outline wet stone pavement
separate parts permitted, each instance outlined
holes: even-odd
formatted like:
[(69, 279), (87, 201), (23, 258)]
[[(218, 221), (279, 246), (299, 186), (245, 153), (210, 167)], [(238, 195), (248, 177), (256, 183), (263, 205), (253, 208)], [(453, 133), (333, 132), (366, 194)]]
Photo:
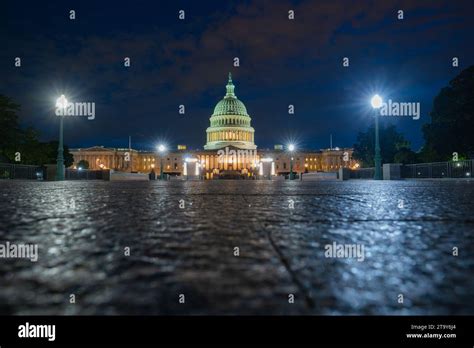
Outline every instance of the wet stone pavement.
[[(44, 182), (0, 180), (0, 243), (38, 243), (38, 262), (22, 259), (0, 259), (0, 314), (133, 314), (330, 314), (474, 314), (474, 181), (395, 181), (389, 182), (359, 181), (336, 182), (225, 181), (113, 182), (91, 181)], [(364, 259), (325, 257), (325, 246), (334, 243), (364, 245)], [(69, 304), (70, 294), (76, 294), (76, 304)], [(185, 294), (185, 304), (179, 304), (179, 294)], [(453, 256), (453, 247), (459, 248), (459, 256)], [(239, 247), (240, 256), (234, 256), (234, 247)], [(130, 256), (123, 255), (126, 247), (130, 248)], [(294, 294), (294, 303), (289, 303), (289, 294)], [(184, 200), (184, 209), (180, 208), (180, 200)], [(401, 293), (405, 301), (397, 302)]]

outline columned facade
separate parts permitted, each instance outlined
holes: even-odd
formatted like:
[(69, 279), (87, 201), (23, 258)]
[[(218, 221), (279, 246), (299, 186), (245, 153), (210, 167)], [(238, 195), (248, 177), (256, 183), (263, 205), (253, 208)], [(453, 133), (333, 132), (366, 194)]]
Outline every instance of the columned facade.
[(161, 161), (163, 165), (163, 172), (172, 175), (183, 175), (186, 159), (191, 159), (199, 163), (200, 174), (209, 180), (229, 171), (237, 172), (243, 176), (251, 176), (256, 175), (262, 162), (271, 160), (274, 164), (276, 175), (289, 174), (291, 158), (293, 157), (293, 169), (294, 173), (317, 172), (336, 172), (340, 167), (356, 168), (360, 165), (352, 157), (353, 149), (330, 149), (310, 151), (306, 150), (294, 152), (292, 155), (282, 150), (242, 150), (231, 146), (224, 149), (214, 150), (173, 150), (161, 155), (157, 152), (123, 149), (97, 147), (70, 150), (75, 160), (72, 167), (77, 169), (80, 161), (85, 159), (89, 164), (89, 168), (94, 170), (107, 169), (113, 169), (119, 171), (149, 173), (153, 171), (159, 174)]

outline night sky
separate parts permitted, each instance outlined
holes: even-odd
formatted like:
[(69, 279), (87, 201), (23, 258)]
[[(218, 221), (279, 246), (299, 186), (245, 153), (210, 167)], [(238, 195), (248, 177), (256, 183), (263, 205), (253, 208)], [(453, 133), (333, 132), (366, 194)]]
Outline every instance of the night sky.
[[(54, 108), (56, 98), (63, 93), (72, 101), (96, 102), (95, 120), (79, 117), (65, 119), (65, 143), (72, 147), (101, 146), (128, 147), (128, 136), (132, 135), (132, 148), (150, 149), (163, 140), (171, 145), (186, 144), (190, 148), (201, 148), (205, 143), (205, 132), (215, 104), (224, 96), (228, 71), (232, 72), (237, 96), (246, 105), (256, 132), (255, 141), (260, 149), (293, 140), (301, 147), (315, 149), (329, 147), (329, 135), (333, 134), (334, 146), (353, 146), (359, 130), (365, 130), (372, 121), (369, 101), (372, 94), (379, 93), (386, 99), (421, 103), (421, 119), (416, 121), (409, 118), (390, 118), (411, 142), (415, 151), (423, 144), (421, 126), (428, 121), (433, 99), (443, 87), (463, 69), (474, 64), (474, 1), (167, 1), (3, 1), (0, 7), (1, 38), (0, 63), (0, 93), (9, 96), (22, 106), (20, 116), (23, 125), (32, 125), (40, 131), (42, 140), (56, 139), (58, 128)], [(14, 67), (14, 57), (22, 57), (22, 68)], [(123, 57), (131, 57), (131, 68), (123, 67)], [(350, 67), (342, 67), (342, 57), (350, 57)], [(295, 115), (288, 115), (288, 104), (295, 104)], [(181, 8), (187, 13), (184, 21), (177, 19)], [(452, 57), (459, 57), (459, 68), (452, 67)], [(288, 20), (288, 10), (295, 10), (295, 20)], [(240, 67), (233, 67), (233, 57), (240, 57)], [(178, 113), (180, 103), (186, 106), (185, 116)], [(70, 9), (76, 10), (76, 20), (69, 20)], [(398, 9), (404, 10), (404, 20), (397, 20)]]

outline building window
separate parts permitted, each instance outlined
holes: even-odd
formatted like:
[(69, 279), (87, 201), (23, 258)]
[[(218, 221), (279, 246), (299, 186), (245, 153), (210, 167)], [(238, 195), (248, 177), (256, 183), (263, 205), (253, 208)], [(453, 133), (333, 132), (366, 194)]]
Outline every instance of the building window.
[(286, 169), (286, 163), (287, 162), (283, 163), (283, 169)]

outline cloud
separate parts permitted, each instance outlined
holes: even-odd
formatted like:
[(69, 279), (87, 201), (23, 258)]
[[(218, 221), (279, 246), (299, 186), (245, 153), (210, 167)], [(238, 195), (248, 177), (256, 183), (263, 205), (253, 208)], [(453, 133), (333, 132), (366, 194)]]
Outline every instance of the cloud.
[[(363, 84), (367, 81), (355, 81), (355, 76), (373, 77), (383, 67), (388, 71), (396, 69), (408, 76), (415, 70), (426, 72), (415, 76), (429, 83), (434, 76), (440, 78), (439, 72), (430, 73), (438, 60), (449, 58), (445, 48), (454, 46), (463, 55), (468, 50), (459, 33), (472, 29), (465, 16), (470, 5), (467, 1), (452, 4), (447, 1), (356, 1), (274, 1), (265, 0), (240, 2), (229, 10), (230, 5), (226, 5), (226, 12), (218, 7), (204, 15), (188, 12), (186, 21), (178, 21), (169, 26), (155, 26), (140, 31), (121, 30), (102, 32), (74, 30), (64, 30), (52, 38), (40, 31), (5, 38), (7, 48), (0, 53), (2, 78), (5, 84), (22, 98), (25, 94), (34, 92), (44, 101), (43, 91), (57, 85), (59, 90), (65, 86), (76, 92), (80, 97), (94, 100), (100, 105), (104, 121), (114, 120), (121, 125), (133, 119), (139, 124), (145, 121), (151, 127), (162, 127), (165, 123), (172, 129), (181, 129), (180, 121), (174, 118), (177, 104), (187, 104), (189, 110), (199, 110), (204, 113), (199, 120), (190, 120), (185, 127), (204, 127), (213, 105), (204, 106), (202, 101), (217, 100), (223, 95), (227, 72), (233, 71), (237, 87), (237, 94), (254, 105), (253, 109), (263, 112), (274, 112), (276, 100), (284, 106), (287, 98), (300, 104), (305, 122), (320, 126), (327, 121), (323, 116), (309, 114), (314, 110), (326, 110), (327, 104), (340, 102), (333, 95), (345, 99), (347, 91), (353, 92), (351, 85)], [(46, 110), (37, 109), (38, 104), (23, 103), (27, 118), (36, 122), (42, 118), (46, 127), (50, 121)], [(89, 135), (128, 131), (114, 124), (97, 122), (102, 126), (90, 130)], [(25, 66), (20, 71), (10, 68), (12, 57), (18, 54), (24, 57)], [(351, 57), (352, 66), (350, 74), (341, 68), (341, 60), (345, 55)], [(397, 9), (405, 10), (405, 21), (396, 20)], [(132, 67), (124, 68), (123, 57), (131, 57)], [(234, 56), (240, 58), (241, 66), (237, 69), (232, 66)], [(295, 10), (295, 21), (288, 20), (289, 9)], [(82, 16), (89, 16), (86, 5), (81, 12)], [(268, 120), (270, 116), (263, 115), (262, 119)]]

